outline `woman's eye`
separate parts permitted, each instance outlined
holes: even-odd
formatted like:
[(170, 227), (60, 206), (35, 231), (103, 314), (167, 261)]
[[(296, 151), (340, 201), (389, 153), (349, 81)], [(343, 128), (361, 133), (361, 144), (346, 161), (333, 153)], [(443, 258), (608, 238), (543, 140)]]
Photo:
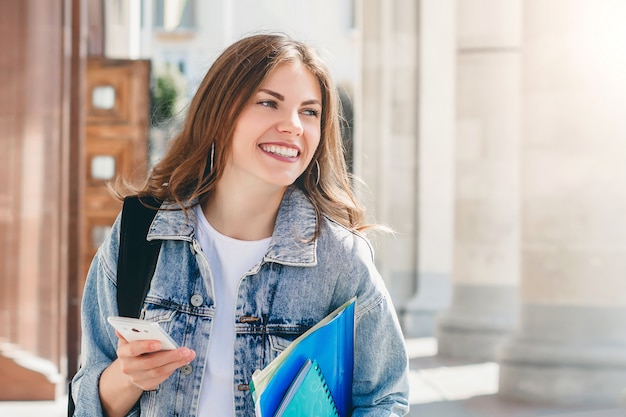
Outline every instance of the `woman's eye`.
[(312, 109), (306, 109), (302, 111), (302, 113), (309, 116), (318, 117), (320, 112), (316, 110)]
[(277, 106), (276, 102), (275, 102), (272, 100), (262, 100), (256, 103), (260, 105), (266, 107), (276, 108)]

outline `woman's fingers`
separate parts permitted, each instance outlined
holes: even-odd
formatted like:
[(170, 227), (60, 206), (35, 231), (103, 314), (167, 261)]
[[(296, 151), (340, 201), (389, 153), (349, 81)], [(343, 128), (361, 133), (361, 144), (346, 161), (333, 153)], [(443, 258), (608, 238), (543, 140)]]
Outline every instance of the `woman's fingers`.
[[(122, 363), (122, 372), (127, 374), (133, 384), (145, 390), (150, 390), (154, 389), (164, 381), (177, 369), (187, 364), (195, 358), (195, 352), (186, 348), (181, 348), (171, 351), (161, 351), (156, 353), (146, 354), (133, 361), (128, 361), (128, 364)], [(124, 368), (128, 365), (127, 369)]]
[(193, 350), (183, 347), (173, 350), (161, 350), (161, 344), (157, 340), (128, 342), (116, 332), (119, 339), (117, 353), (121, 372), (135, 385), (144, 390), (150, 390), (154, 389), (165, 380), (177, 369), (191, 362), (196, 356)]

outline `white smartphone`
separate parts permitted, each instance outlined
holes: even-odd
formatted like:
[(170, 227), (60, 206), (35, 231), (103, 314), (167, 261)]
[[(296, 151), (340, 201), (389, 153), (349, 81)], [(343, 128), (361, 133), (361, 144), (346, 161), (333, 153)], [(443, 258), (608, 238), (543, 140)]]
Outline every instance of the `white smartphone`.
[(179, 346), (165, 331), (157, 322), (153, 322), (136, 318), (123, 317), (117, 316), (111, 316), (106, 320), (129, 342), (140, 340), (157, 340), (161, 342), (162, 350), (170, 350), (177, 349)]

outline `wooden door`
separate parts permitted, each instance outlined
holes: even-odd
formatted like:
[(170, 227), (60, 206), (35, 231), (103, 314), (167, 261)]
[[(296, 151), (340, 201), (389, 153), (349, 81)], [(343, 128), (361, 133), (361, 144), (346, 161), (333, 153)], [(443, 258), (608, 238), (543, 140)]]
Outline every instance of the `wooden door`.
[(148, 60), (115, 60), (103, 58), (89, 58), (87, 67), (85, 152), (86, 162), (85, 167), (86, 177), (84, 195), (84, 244), (82, 250), (82, 259), (85, 278), (92, 259), (102, 241), (107, 234), (121, 207), (121, 203), (114, 199), (106, 186), (106, 182), (114, 182), (118, 176), (141, 183), (147, 174), (148, 164), (148, 145), (150, 98), (149, 94), (150, 64)]

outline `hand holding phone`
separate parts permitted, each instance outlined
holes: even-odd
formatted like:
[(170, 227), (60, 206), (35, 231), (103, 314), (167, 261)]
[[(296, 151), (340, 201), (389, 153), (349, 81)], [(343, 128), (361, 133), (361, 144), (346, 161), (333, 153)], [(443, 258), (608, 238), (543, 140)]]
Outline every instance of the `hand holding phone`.
[(140, 340), (156, 340), (160, 342), (162, 350), (173, 350), (179, 347), (177, 343), (164, 331), (158, 323), (135, 318), (116, 316), (111, 316), (106, 320), (129, 342)]

